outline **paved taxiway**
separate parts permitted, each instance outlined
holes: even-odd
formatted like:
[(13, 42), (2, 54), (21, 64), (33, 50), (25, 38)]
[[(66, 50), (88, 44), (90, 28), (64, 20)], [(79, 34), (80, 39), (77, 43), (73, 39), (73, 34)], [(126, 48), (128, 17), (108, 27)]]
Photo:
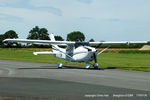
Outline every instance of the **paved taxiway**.
[[(54, 64), (34, 63), (30, 62), (10, 61), (4, 60), (0, 60), (0, 95), (21, 96), (37, 97), (41, 97), (54, 98), (63, 100), (69, 99), (74, 100), (79, 99), (83, 100), (84, 98), (85, 100), (92, 99), (107, 99), (127, 99), (136, 100), (140, 99), (149, 100), (150, 98), (150, 73), (146, 72), (131, 71), (114, 69), (96, 70), (89, 70), (83, 69), (79, 67), (66, 67), (62, 69), (57, 69), (56, 65)], [(133, 96), (129, 97), (113, 97), (114, 94), (120, 95), (133, 94)], [(109, 95), (109, 97), (101, 97), (105, 95), (104, 94)], [(95, 97), (88, 97), (92, 95)], [(142, 97), (138, 97), (141, 96), (141, 95), (138, 94), (142, 94)], [(147, 95), (148, 96), (143, 96), (143, 95)]]

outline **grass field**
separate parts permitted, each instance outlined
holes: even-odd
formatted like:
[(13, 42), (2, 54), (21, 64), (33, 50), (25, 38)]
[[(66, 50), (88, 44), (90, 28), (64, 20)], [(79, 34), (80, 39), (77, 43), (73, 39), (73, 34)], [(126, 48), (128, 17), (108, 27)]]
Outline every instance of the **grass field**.
[[(146, 53), (124, 53), (114, 52), (114, 49), (113, 52), (109, 51), (109, 52), (102, 53), (102, 54), (98, 56), (98, 60), (100, 67), (105, 68), (114, 68), (132, 70), (145, 71), (150, 72), (150, 54)], [(26, 61), (37, 62), (46, 63), (50, 63), (55, 64), (59, 62), (65, 63), (65, 61), (64, 60), (53, 57), (53, 55), (39, 55), (35, 56), (34, 57), (33, 52), (38, 51), (48, 51), (51, 49), (46, 49), (28, 48), (24, 48), (18, 49), (12, 48), (14, 49), (0, 49), (0, 59), (3, 60), (9, 60)], [(78, 65), (83, 66), (86, 64), (82, 63), (69, 63), (69, 65)]]

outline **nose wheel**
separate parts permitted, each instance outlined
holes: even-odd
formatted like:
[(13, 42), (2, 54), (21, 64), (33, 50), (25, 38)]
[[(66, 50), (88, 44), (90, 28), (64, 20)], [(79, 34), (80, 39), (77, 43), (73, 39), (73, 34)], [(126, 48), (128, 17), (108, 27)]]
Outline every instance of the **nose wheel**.
[(94, 69), (98, 69), (99, 65), (98, 67), (98, 63), (94, 63), (93, 65)]
[[(99, 67), (98, 63), (93, 63), (93, 65), (94, 69), (98, 69)], [(90, 64), (87, 63), (85, 66), (86, 69), (89, 69), (90, 68)]]

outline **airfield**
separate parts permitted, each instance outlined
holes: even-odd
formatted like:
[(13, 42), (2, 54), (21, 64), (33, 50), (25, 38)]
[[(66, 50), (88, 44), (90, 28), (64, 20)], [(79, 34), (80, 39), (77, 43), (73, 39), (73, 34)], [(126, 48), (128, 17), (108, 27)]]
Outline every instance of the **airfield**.
[(0, 96), (4, 96), (28, 98), (33, 98), (37, 100), (39, 100), (36, 98), (49, 98), (45, 100), (110, 100), (114, 99), (123, 100), (149, 100), (150, 98), (150, 73), (148, 72), (133, 71), (114, 69), (103, 69), (99, 70), (89, 69), (88, 70), (83, 68), (84, 67), (76, 66), (66, 66), (62, 69), (57, 69), (56, 64), (37, 63), (20, 61), (0, 60)]

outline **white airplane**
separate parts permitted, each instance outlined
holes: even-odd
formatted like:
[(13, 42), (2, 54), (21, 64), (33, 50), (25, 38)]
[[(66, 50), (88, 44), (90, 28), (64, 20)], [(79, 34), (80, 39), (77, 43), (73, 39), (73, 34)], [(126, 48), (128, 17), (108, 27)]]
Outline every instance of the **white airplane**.
[[(32, 53), (35, 55), (42, 54), (53, 54), (55, 57), (67, 60), (67, 62), (65, 64), (69, 62), (84, 62), (86, 63), (85, 68), (90, 68), (90, 61), (92, 61), (94, 60), (93, 66), (95, 69), (99, 68), (97, 61), (97, 56), (101, 54), (103, 52), (110, 47), (111, 46), (109, 46), (101, 51), (102, 52), (98, 52), (98, 50), (96, 48), (92, 47), (90, 47), (90, 44), (98, 44), (96, 45), (106, 44), (110, 45), (111, 44), (122, 44), (139, 43), (148, 43), (148, 41), (127, 41), (111, 42), (81, 42), (65, 41), (55, 41), (54, 34), (52, 34), (54, 33), (50, 34), (50, 39), (52, 40), (36, 40), (20, 39), (5, 39), (4, 42), (19, 42), (26, 43), (39, 44), (48, 45), (52, 45), (52, 50), (53, 52), (48, 51), (46, 52), (36, 52)], [(61, 63), (58, 63), (57, 66), (59, 68), (61, 68), (65, 65)], [(66, 49), (58, 47), (61, 45), (65, 45), (67, 46)]]

